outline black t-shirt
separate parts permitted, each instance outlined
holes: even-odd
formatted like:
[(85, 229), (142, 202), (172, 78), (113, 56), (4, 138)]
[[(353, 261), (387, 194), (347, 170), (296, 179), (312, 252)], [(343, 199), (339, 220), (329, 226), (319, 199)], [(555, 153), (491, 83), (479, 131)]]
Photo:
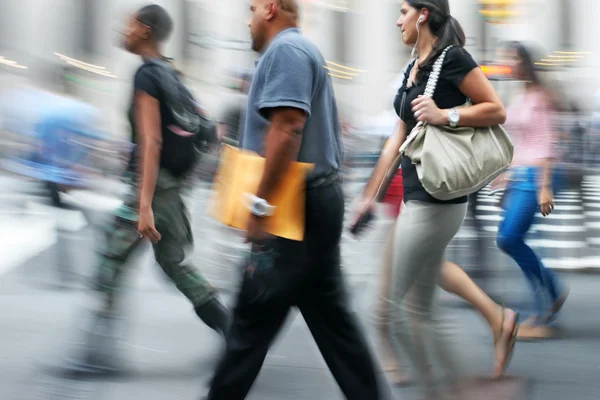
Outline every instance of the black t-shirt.
[[(172, 114), (165, 101), (165, 96), (155, 76), (150, 70), (157, 67), (147, 63), (141, 66), (136, 72), (134, 79), (133, 97), (137, 91), (144, 92), (157, 100), (159, 104), (162, 138), (162, 145), (160, 157), (160, 168), (164, 168), (176, 177), (181, 177), (191, 170), (196, 160), (197, 154), (194, 148), (190, 137), (176, 128), (176, 122)], [(138, 134), (135, 124), (134, 103), (133, 98), (129, 111), (129, 118), (132, 130), (132, 143), (138, 144)], [(129, 171), (135, 173), (136, 163), (135, 155), (129, 165)]]
[[(457, 89), (464, 77), (472, 70), (478, 66), (469, 53), (461, 47), (452, 47), (446, 54), (436, 89), (433, 98), (437, 106), (441, 109), (448, 109), (463, 105), (468, 98)], [(405, 123), (407, 136), (417, 124), (412, 109), (411, 102), (424, 92), (432, 68), (432, 64), (422, 66), (417, 74), (416, 81), (412, 83), (408, 82), (413, 63), (407, 69), (404, 80), (405, 84), (399, 89), (394, 101), (394, 107), (397, 114)], [(454, 204), (467, 202), (467, 196), (461, 197), (447, 201), (438, 200), (429, 194), (423, 187), (418, 177), (416, 167), (407, 156), (403, 156), (401, 163), (404, 191), (404, 201), (415, 200), (433, 203), (447, 203)], [(403, 110), (400, 109), (404, 92), (407, 92)]]

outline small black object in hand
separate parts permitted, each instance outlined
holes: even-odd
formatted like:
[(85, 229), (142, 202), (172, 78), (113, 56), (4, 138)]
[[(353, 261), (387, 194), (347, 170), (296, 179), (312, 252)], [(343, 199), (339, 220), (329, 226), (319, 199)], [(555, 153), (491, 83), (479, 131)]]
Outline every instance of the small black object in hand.
[(350, 232), (355, 236), (361, 233), (367, 228), (370, 223), (375, 217), (373, 210), (369, 210), (364, 213), (361, 216), (355, 224), (350, 227)]

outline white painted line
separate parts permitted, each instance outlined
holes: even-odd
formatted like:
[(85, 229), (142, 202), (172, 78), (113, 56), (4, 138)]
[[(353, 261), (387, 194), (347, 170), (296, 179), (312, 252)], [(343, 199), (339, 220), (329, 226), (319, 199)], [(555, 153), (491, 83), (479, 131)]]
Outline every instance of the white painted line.
[(583, 269), (595, 269), (600, 268), (600, 257), (582, 257), (580, 258), (563, 258), (557, 259), (547, 258), (543, 259), (543, 263), (546, 267), (554, 269), (574, 270)]
[(56, 232), (56, 221), (54, 217), (49, 215), (44, 216), (36, 215), (37, 216), (7, 218), (3, 217), (0, 220), (0, 241), (2, 244), (0, 247), (0, 276), (19, 266), (23, 263), (49, 248), (55, 244), (57, 239)]
[(600, 222), (587, 222), (584, 224), (587, 229), (600, 229)]
[[(531, 227), (530, 233), (538, 232), (538, 231), (542, 232), (565, 233), (577, 233), (586, 232), (586, 227), (580, 226), (556, 226), (548, 225), (536, 224)], [(498, 232), (498, 225), (492, 225), (490, 226), (484, 226), (483, 229), (486, 232)], [(474, 237), (474, 235), (468, 237)]]
[(82, 209), (89, 209), (91, 210), (108, 212), (114, 210), (123, 204), (122, 200), (115, 197), (102, 195), (91, 191), (79, 190), (73, 190), (68, 193), (63, 195), (63, 201), (67, 204), (78, 207)]
[(56, 218), (57, 227), (62, 230), (73, 232), (79, 231), (88, 225), (84, 215), (81, 211), (75, 210), (62, 209), (47, 205), (34, 202), (27, 202), (25, 207), (28, 212), (40, 212), (52, 215)]
[(551, 215), (547, 217), (543, 217), (540, 213), (536, 213), (536, 218), (539, 219), (563, 220), (579, 220), (584, 219), (584, 215), (568, 214), (551, 214)]
[(578, 225), (577, 226), (569, 225), (558, 225), (560, 226), (545, 224), (534, 224), (531, 229), (537, 231), (549, 232), (564, 233), (568, 233), (585, 232), (587, 227)]
[(584, 196), (580, 195), (566, 195), (562, 193), (558, 193), (560, 194), (556, 195), (556, 198), (566, 200), (578, 200), (582, 198)]
[(559, 198), (555, 199), (555, 203), (580, 203), (583, 201), (579, 198), (575, 199), (576, 198), (563, 198), (557, 197)]
[(587, 243), (584, 241), (568, 241), (560, 240), (538, 239), (531, 240), (526, 240), (526, 243), (532, 247), (539, 248), (563, 249), (586, 248)]
[(497, 203), (499, 200), (499, 198), (487, 197), (481, 198), (483, 197), (479, 197), (478, 200), (478, 201), (482, 202), (491, 203)]
[(562, 196), (579, 196), (579, 192), (575, 191), (561, 191), (560, 194)]
[(498, 215), (483, 215), (481, 216), (477, 216), (478, 220), (493, 221), (498, 221), (496, 222), (502, 221), (502, 216)]
[(558, 202), (556, 202), (555, 205), (555, 211), (583, 211), (583, 207), (582, 206), (564, 205), (558, 204)]
[(499, 207), (495, 206), (477, 206), (477, 210), (480, 211), (490, 211), (499, 212), (503, 210)]
[(591, 238), (587, 238), (587, 242), (592, 245), (596, 246), (600, 245), (600, 237), (589, 237)]

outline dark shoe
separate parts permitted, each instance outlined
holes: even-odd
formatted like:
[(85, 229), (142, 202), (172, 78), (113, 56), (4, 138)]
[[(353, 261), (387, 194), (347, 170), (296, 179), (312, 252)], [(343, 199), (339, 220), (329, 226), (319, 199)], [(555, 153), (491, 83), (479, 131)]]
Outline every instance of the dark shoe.
[(195, 311), (198, 316), (205, 324), (218, 333), (223, 336), (225, 336), (229, 330), (230, 322), (230, 313), (217, 298), (212, 298), (211, 300), (195, 308)]

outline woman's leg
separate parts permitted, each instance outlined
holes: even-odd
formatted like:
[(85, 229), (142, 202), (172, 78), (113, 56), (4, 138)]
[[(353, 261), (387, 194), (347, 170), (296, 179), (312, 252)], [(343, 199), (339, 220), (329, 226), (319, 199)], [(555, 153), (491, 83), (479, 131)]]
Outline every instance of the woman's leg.
[[(497, 244), (499, 248), (510, 256), (519, 265), (531, 286), (534, 298), (534, 316), (536, 320), (541, 321), (548, 315), (548, 311), (552, 309), (552, 305), (547, 304), (546, 294), (554, 305), (560, 298), (560, 294), (557, 288), (557, 279), (550, 271), (545, 268), (535, 253), (525, 242), (525, 236), (533, 222), (535, 214), (538, 210), (536, 192), (514, 189), (509, 189), (503, 221), (500, 223), (497, 239)], [(524, 328), (529, 324), (524, 324)]]
[(480, 289), (470, 277), (457, 265), (448, 261), (444, 261), (441, 274), (440, 285), (445, 291), (456, 294), (474, 306), (486, 320), (494, 337), (496, 363), (494, 369), (494, 375), (499, 376), (503, 373), (509, 358), (512, 348), (513, 333), (516, 329), (518, 324), (518, 316), (513, 310), (505, 309), (494, 302), (484, 291)]
[(398, 220), (393, 260), (393, 277), (391, 291), (391, 328), (396, 359), (400, 359), (405, 353), (416, 368), (416, 379), (422, 388), (430, 392), (433, 388), (433, 380), (429, 358), (426, 351), (427, 345), (432, 344), (441, 362), (449, 374), (455, 375), (458, 371), (458, 366), (448, 344), (444, 343), (445, 338), (438, 334), (438, 327), (433, 316), (435, 290), (439, 279), (445, 248), (461, 226), (466, 212), (466, 204), (448, 205), (441, 205), (410, 201), (405, 206)]
[(390, 320), (389, 311), (389, 304), (390, 300), (389, 296), (392, 276), (392, 259), (395, 241), (394, 238), (396, 224), (395, 221), (385, 233), (384, 248), (380, 273), (380, 283), (379, 281), (380, 292), (378, 300), (378, 310), (377, 327), (381, 348), (381, 357), (384, 369), (389, 382), (394, 385), (403, 385), (408, 383), (408, 379), (402, 370), (395, 356), (390, 338), (390, 333), (389, 324)]

